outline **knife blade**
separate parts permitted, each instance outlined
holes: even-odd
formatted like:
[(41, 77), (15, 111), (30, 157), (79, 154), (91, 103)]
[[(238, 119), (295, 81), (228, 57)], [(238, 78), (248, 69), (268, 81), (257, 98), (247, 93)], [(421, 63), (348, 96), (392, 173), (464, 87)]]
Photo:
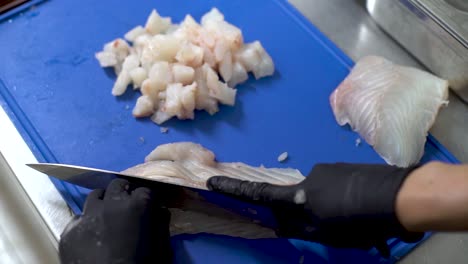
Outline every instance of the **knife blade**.
[(123, 174), (119, 172), (88, 167), (64, 164), (46, 163), (35, 163), (26, 165), (38, 171), (58, 179), (83, 187), (90, 189), (105, 189), (110, 181), (115, 178), (123, 178), (135, 182), (154, 182), (169, 185), (175, 185), (194, 189), (207, 190), (193, 186), (185, 186), (178, 182), (163, 182), (153, 178), (149, 178), (133, 175)]

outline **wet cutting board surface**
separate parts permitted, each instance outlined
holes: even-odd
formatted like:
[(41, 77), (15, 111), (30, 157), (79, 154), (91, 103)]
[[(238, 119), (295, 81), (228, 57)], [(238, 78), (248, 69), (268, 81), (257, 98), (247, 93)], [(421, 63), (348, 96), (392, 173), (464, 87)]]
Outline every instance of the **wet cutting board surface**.
[[(333, 89), (344, 79), (353, 63), (311, 24), (283, 0), (259, 1), (115, 1), (107, 0), (95, 1), (49, 0), (17, 12), (0, 16), (0, 101), (40, 161), (66, 163), (115, 170), (121, 170), (142, 162), (145, 156), (159, 144), (180, 141), (195, 141), (214, 151), (219, 161), (240, 161), (257, 166), (298, 168), (305, 176), (316, 162), (351, 162), (383, 163), (382, 159), (365, 143), (355, 146), (358, 135), (347, 128), (338, 126), (331, 111), (328, 98)], [(247, 83), (238, 86), (238, 95), (235, 107), (221, 107), (220, 112), (213, 116), (198, 111), (194, 121), (173, 120), (164, 124), (169, 128), (169, 134), (161, 134), (159, 128), (148, 119), (135, 120), (130, 113), (139, 94), (130, 89), (121, 98), (112, 97), (111, 90), (115, 77), (113, 71), (103, 70), (93, 56), (95, 52), (101, 50), (104, 43), (123, 35), (136, 25), (143, 25), (152, 8), (156, 8), (162, 16), (171, 16), (176, 23), (189, 13), (198, 19), (213, 6), (225, 14), (226, 20), (241, 28), (246, 42), (260, 40), (275, 62), (276, 70), (274, 76), (255, 81), (252, 77)], [(306, 253), (305, 264), (313, 257), (328, 263), (353, 257), (372, 263), (380, 260), (375, 254), (349, 250), (333, 250), (309, 243), (294, 246), (285, 240), (272, 240), (247, 242), (239, 239), (207, 236), (188, 236), (173, 240), (178, 253), (201, 263), (207, 260), (205, 252), (209, 249), (216, 256), (225, 256), (227, 263), (270, 261), (277, 263), (293, 263)], [(80, 211), (88, 191), (65, 183), (53, 181), (76, 213)], [(431, 138), (426, 147), (425, 162), (432, 159), (455, 161), (446, 150)], [(393, 261), (414, 247), (394, 240), (392, 247)], [(286, 150), (290, 157), (285, 163), (277, 163), (277, 156)], [(285, 248), (280, 256), (274, 257), (274, 247)]]

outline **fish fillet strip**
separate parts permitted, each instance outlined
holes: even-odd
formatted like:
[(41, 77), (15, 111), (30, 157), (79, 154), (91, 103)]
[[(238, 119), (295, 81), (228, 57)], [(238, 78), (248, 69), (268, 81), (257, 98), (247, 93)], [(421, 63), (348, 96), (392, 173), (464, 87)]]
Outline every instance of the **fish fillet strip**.
[[(227, 163), (216, 163), (214, 153), (198, 144), (187, 142), (179, 142), (159, 146), (148, 155), (143, 163), (123, 171), (122, 174), (140, 177), (158, 181), (207, 190), (206, 182), (210, 177), (219, 175), (228, 176), (236, 179), (270, 183), (281, 185), (292, 185), (301, 181), (305, 178), (298, 170), (292, 169), (255, 167), (239, 162)], [(198, 194), (193, 191), (185, 190), (186, 193), (190, 194), (191, 198), (186, 198), (182, 206), (169, 208), (172, 215), (170, 229), (172, 235), (187, 233), (194, 234), (202, 232), (246, 238), (268, 238), (277, 237), (272, 229), (261, 226), (253, 220), (254, 216), (250, 218), (235, 213), (203, 200)], [(250, 207), (243, 210), (249, 212)]]
[(201, 189), (206, 189), (206, 182), (210, 177), (221, 175), (243, 180), (262, 182), (281, 185), (290, 185), (295, 184), (303, 180), (304, 176), (296, 169), (284, 168), (273, 168), (253, 167), (243, 163), (238, 162), (226, 163), (219, 163), (215, 162), (215, 157), (213, 153), (200, 145), (189, 142), (178, 142), (159, 146), (146, 157), (145, 163), (137, 165), (122, 172), (122, 174), (132, 175), (169, 183)]

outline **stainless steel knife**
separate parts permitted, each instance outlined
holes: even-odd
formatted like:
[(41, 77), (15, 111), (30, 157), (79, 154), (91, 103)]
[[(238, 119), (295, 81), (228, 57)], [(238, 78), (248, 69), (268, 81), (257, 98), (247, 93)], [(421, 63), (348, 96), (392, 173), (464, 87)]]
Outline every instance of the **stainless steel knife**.
[(134, 182), (156, 182), (162, 184), (175, 185), (195, 189), (207, 190), (205, 189), (199, 188), (192, 186), (186, 186), (176, 182), (171, 183), (159, 181), (155, 179), (151, 179), (135, 175), (123, 174), (119, 172), (112, 171), (94, 168), (63, 164), (45, 163), (37, 163), (33, 164), (25, 164), (28, 166), (38, 171), (53, 177), (85, 188), (94, 189), (98, 188), (105, 189), (110, 181), (115, 178), (124, 178)]
[[(195, 190), (194, 186), (184, 186), (177, 183), (160, 182), (154, 179), (150, 179), (132, 175), (123, 174), (119, 172), (79, 166), (73, 165), (46, 163), (39, 163), (35, 164), (25, 164), (38, 171), (63, 181), (90, 189), (94, 189), (98, 188), (105, 189), (112, 179), (116, 178), (124, 178), (137, 185), (140, 185), (157, 188), (158, 196), (164, 198), (164, 204), (170, 209), (172, 214), (171, 221), (171, 234), (174, 235), (184, 233), (198, 233), (203, 232), (247, 238), (271, 238), (276, 236), (273, 230), (276, 224), (272, 223), (270, 213), (268, 208), (263, 208), (257, 205), (252, 205), (244, 202), (234, 210), (225, 208), (214, 199), (206, 200), (203, 194), (209, 192), (205, 189)], [(251, 208), (256, 208), (268, 213), (266, 215), (258, 215), (256, 211)]]

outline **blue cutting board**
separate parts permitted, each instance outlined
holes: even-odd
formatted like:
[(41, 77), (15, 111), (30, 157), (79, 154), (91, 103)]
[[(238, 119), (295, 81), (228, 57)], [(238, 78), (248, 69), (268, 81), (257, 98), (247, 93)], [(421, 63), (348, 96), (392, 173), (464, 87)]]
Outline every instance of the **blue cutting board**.
[[(350, 59), (284, 0), (259, 1), (183, 0), (171, 1), (51, 0), (32, 2), (0, 16), (0, 103), (10, 116), (40, 161), (66, 163), (115, 170), (121, 170), (142, 162), (145, 156), (159, 144), (180, 141), (195, 141), (214, 151), (219, 161), (240, 161), (256, 166), (263, 164), (268, 167), (295, 167), (305, 174), (318, 162), (350, 162), (383, 163), (382, 159), (366, 143), (356, 146), (357, 135), (348, 128), (337, 125), (329, 105), (329, 95), (348, 73), (353, 64)], [(101, 50), (103, 44), (117, 37), (121, 37), (135, 25), (143, 25), (152, 8), (156, 8), (163, 16), (170, 16), (178, 22), (189, 12), (197, 19), (215, 5), (222, 11), (228, 21), (240, 27), (247, 42), (260, 40), (277, 64), (274, 76), (256, 81), (252, 79), (238, 87), (238, 98), (235, 107), (222, 107), (214, 117), (200, 111), (192, 122), (173, 120), (164, 125), (170, 129), (168, 134), (161, 134), (158, 127), (147, 119), (137, 120), (130, 114), (138, 94), (131, 90), (117, 99), (110, 94), (115, 77), (112, 72), (101, 69), (94, 57), (95, 52)], [(354, 262), (365, 263), (394, 262), (408, 252), (416, 244), (405, 244), (397, 240), (391, 240), (392, 258), (384, 261), (374, 250), (369, 252), (329, 248), (313, 243), (283, 239), (249, 240), (203, 234), (177, 237), (173, 239), (177, 262), (214, 263), (222, 258), (224, 263), (256, 263), (260, 262), (281, 263), (335, 263)], [(80, 212), (88, 190), (54, 180), (52, 180), (76, 214)], [(431, 160), (457, 161), (430, 136), (423, 162)], [(290, 156), (286, 163), (277, 163), (277, 156), (286, 150)]]

